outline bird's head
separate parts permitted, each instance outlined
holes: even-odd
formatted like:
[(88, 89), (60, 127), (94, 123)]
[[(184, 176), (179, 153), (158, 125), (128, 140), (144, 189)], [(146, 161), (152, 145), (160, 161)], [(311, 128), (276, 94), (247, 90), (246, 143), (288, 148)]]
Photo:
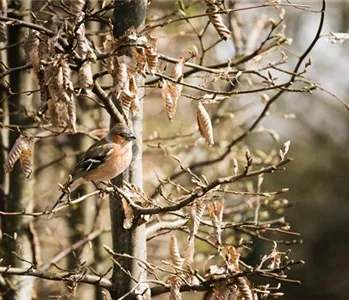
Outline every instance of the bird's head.
[(124, 124), (120, 123), (114, 125), (107, 135), (107, 138), (108, 140), (118, 144), (122, 144), (126, 142), (127, 143), (131, 141), (136, 139), (129, 127)]

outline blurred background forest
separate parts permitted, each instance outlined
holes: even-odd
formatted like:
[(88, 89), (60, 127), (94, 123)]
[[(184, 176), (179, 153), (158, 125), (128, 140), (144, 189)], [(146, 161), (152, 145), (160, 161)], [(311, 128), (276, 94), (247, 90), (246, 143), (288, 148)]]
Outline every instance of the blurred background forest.
[[(277, 110), (296, 115), (295, 119), (283, 119), (276, 115), (269, 116), (262, 122), (262, 126), (276, 130), (281, 141), (292, 140), (290, 155), (296, 160), (288, 166), (287, 172), (277, 176), (269, 176), (265, 183), (265, 189), (287, 187), (291, 189), (285, 196), (293, 206), (285, 211), (285, 215), (293, 230), (302, 234), (302, 244), (291, 246), (294, 257), (304, 259), (306, 264), (290, 271), (294, 278), (299, 278), (302, 282), (302, 286), (285, 285), (285, 295), (282, 299), (346, 299), (349, 288), (349, 264), (347, 259), (349, 243), (348, 219), (349, 207), (349, 187), (348, 182), (349, 154), (347, 150), (349, 146), (349, 133), (348, 111), (331, 96), (322, 91), (318, 90), (310, 93), (286, 94), (277, 104)], [(308, 78), (312, 79), (347, 102), (348, 84), (347, 71), (349, 67), (349, 43), (333, 44), (324, 35), (310, 55), (313, 63), (307, 74)], [(312, 39), (316, 28), (319, 16), (298, 10), (287, 10), (286, 27), (286, 36), (293, 38), (292, 51), (299, 54)], [(349, 1), (329, 1), (327, 9), (323, 33), (334, 32), (349, 32)], [(257, 10), (238, 13), (244, 25), (253, 24), (270, 17), (270, 11)], [(275, 145), (273, 140), (268, 136), (254, 136), (247, 139), (251, 148), (269, 149)], [(163, 115), (163, 122), (150, 117), (151, 122), (145, 122), (146, 132), (151, 133), (153, 129), (166, 134), (170, 129)], [(234, 50), (233, 41), (226, 41), (215, 53), (217, 60), (224, 61)], [(320, 1), (294, 1), (291, 3), (308, 4), (317, 10), (320, 6)], [(252, 255), (251, 259), (257, 261), (266, 245), (261, 244), (261, 248)], [(174, 125), (180, 127), (184, 123), (179, 112)], [(235, 134), (234, 117), (231, 125), (226, 128), (229, 134)], [(246, 104), (246, 95), (235, 100), (241, 104)], [(146, 113), (154, 116), (152, 111), (146, 109)], [(263, 1), (245, 2), (242, 3), (263, 3)], [(164, 5), (163, 1), (156, 2)], [(160, 12), (156, 8), (154, 13)]]
[[(289, 155), (295, 160), (287, 166), (286, 172), (266, 176), (263, 185), (264, 190), (278, 190), (286, 187), (291, 189), (281, 197), (288, 198), (290, 206), (275, 213), (283, 213), (292, 230), (301, 233), (302, 243), (286, 246), (292, 248), (292, 258), (305, 260), (305, 264), (292, 269), (289, 277), (302, 280), (302, 285), (283, 284), (284, 299), (347, 299), (349, 287), (349, 264), (347, 259), (349, 244), (349, 190), (348, 179), (349, 157), (349, 133), (348, 110), (329, 94), (318, 89), (307, 93), (285, 93), (260, 125), (279, 136), (278, 142), (267, 134), (252, 134), (246, 140), (246, 144), (237, 150), (241, 152), (248, 147), (253, 155), (258, 156), (259, 150), (269, 154), (274, 149), (278, 150), (285, 141), (291, 140)], [(173, 123), (169, 123), (163, 108), (160, 90), (146, 88), (144, 102), (144, 155), (144, 191), (151, 194), (158, 183), (157, 177), (165, 178), (177, 165), (170, 155), (179, 155), (186, 165), (210, 157), (213, 150), (205, 150), (195, 147), (198, 138), (195, 109), (191, 100), (182, 97)], [(307, 77), (348, 102), (349, 80), (347, 74), (349, 67), (349, 41), (342, 44), (332, 44), (327, 37), (329, 32), (349, 32), (349, 1), (328, 1), (323, 36), (310, 54), (313, 63), (307, 70)], [(35, 192), (35, 210), (44, 210), (51, 205), (58, 195), (57, 183), (62, 182), (79, 156), (91, 144), (92, 139), (84, 134), (76, 134), (43, 139), (36, 145), (35, 164), (36, 185)], [(107, 200), (89, 199), (78, 205), (55, 215), (52, 221), (42, 217), (35, 220), (43, 251), (41, 260), (46, 261), (55, 253), (80, 240), (82, 235), (91, 232), (97, 228), (108, 228), (108, 207)], [(221, 116), (214, 133), (223, 142), (243, 132), (258, 115), (263, 107), (262, 94), (236, 96), (222, 110), (227, 117)], [(319, 21), (319, 14), (286, 7), (285, 32), (286, 38), (292, 38), (288, 64), (294, 65), (295, 59), (291, 53), (302, 53), (314, 37)], [(152, 34), (158, 38), (158, 52), (173, 57), (185, 56), (198, 40), (189, 25), (183, 22), (154, 30)], [(279, 12), (272, 8), (240, 11), (237, 18), (245, 39), (253, 49), (265, 36), (264, 29), (270, 18), (277, 18)], [(108, 263), (102, 245), (110, 243), (110, 235), (103, 235), (69, 256), (66, 262), (67, 268), (79, 268), (83, 262), (78, 260), (79, 255), (99, 272), (105, 271)], [(78, 108), (90, 112), (78, 115), (78, 122), (86, 131), (104, 127), (104, 132), (92, 131), (93, 135), (102, 136), (109, 125), (108, 115), (82, 97)], [(207, 53), (204, 62), (208, 64), (220, 63), (235, 56), (236, 46), (230, 39), (220, 43)], [(178, 8), (178, 1), (152, 0), (148, 8), (146, 24)], [(159, 237), (149, 241), (148, 256), (150, 260), (168, 259), (168, 237)], [(255, 240), (253, 251), (245, 253), (247, 263), (256, 265), (261, 255), (271, 250), (271, 244)], [(209, 178), (214, 178), (220, 174), (228, 171), (233, 167), (218, 163), (217, 168), (206, 167), (202, 172)], [(43, 286), (54, 292), (65, 288), (56, 283), (39, 281), (43, 298), (47, 296)], [(93, 291), (91, 286), (85, 286), (79, 293), (81, 299), (88, 299)], [(309, 5), (315, 10), (320, 10), (320, 1), (295, 1), (294, 3)], [(208, 38), (204, 43), (210, 44), (218, 36), (214, 29), (210, 27)], [(264, 1), (236, 1), (237, 6), (264, 3)], [(215, 104), (206, 106), (211, 115), (220, 114)], [(92, 34), (88, 37), (101, 47), (100, 40)], [(170, 138), (176, 135), (187, 135), (189, 139)], [(92, 191), (93, 187), (87, 186), (81, 193)], [(199, 243), (198, 249), (205, 253), (205, 247)], [(194, 298), (192, 294), (184, 294), (184, 299)], [(166, 69), (166, 62), (162, 61), (159, 68)], [(178, 182), (185, 184), (187, 178), (181, 178)], [(107, 79), (102, 85), (111, 85)], [(275, 77), (284, 78), (281, 73)], [(56, 163), (47, 166), (52, 160)], [(197, 256), (198, 265), (202, 262)], [(184, 93), (191, 93), (184, 88)], [(196, 13), (195, 8), (189, 12)]]

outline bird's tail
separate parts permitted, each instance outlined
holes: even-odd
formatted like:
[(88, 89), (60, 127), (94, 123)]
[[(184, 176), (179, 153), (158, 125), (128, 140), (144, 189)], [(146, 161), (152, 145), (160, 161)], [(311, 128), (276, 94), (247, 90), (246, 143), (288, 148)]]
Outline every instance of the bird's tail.
[(61, 187), (62, 193), (58, 199), (56, 200), (54, 204), (50, 210), (51, 213), (50, 216), (51, 217), (53, 213), (53, 211), (62, 201), (66, 194), (71, 192), (77, 188), (82, 182), (83, 181), (79, 179), (77, 180), (76, 180), (68, 182), (68, 181), (62, 186)]

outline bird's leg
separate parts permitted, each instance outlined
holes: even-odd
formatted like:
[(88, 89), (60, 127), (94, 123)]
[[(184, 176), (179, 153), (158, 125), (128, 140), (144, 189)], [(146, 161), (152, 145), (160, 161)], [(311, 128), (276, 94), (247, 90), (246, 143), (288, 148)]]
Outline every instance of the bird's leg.
[(70, 190), (67, 194), (67, 204), (70, 205), (71, 205), (72, 200), (71, 197)]
[(93, 181), (92, 182), (96, 188), (99, 192), (98, 196), (100, 199), (104, 197), (105, 192), (104, 190), (99, 183), (103, 183), (101, 182), (97, 183)]
[(114, 187), (114, 184), (109, 180), (107, 181), (101, 181), (101, 185), (102, 184), (108, 187)]

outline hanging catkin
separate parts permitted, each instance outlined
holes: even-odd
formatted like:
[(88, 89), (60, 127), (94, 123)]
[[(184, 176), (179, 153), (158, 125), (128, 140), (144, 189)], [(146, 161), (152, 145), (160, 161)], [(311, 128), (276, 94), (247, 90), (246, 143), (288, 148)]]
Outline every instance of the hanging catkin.
[(34, 142), (34, 138), (21, 135), (17, 139), (10, 152), (5, 162), (4, 167), (5, 172), (11, 172), (17, 160), (19, 159), (21, 164), (22, 170), (28, 179), (32, 172), (32, 153)]
[(211, 1), (207, 1), (207, 3), (208, 7), (206, 13), (210, 15), (208, 15), (211, 22), (220, 36), (223, 40), (227, 40), (230, 36), (231, 32), (229, 30), (225, 25), (223, 22), (221, 14), (217, 13), (219, 12), (219, 8), (216, 3)]
[(200, 101), (197, 107), (197, 121), (199, 126), (199, 130), (202, 136), (209, 145), (213, 145), (214, 143), (213, 134), (213, 130), (211, 121), (210, 117), (205, 108), (201, 102)]

